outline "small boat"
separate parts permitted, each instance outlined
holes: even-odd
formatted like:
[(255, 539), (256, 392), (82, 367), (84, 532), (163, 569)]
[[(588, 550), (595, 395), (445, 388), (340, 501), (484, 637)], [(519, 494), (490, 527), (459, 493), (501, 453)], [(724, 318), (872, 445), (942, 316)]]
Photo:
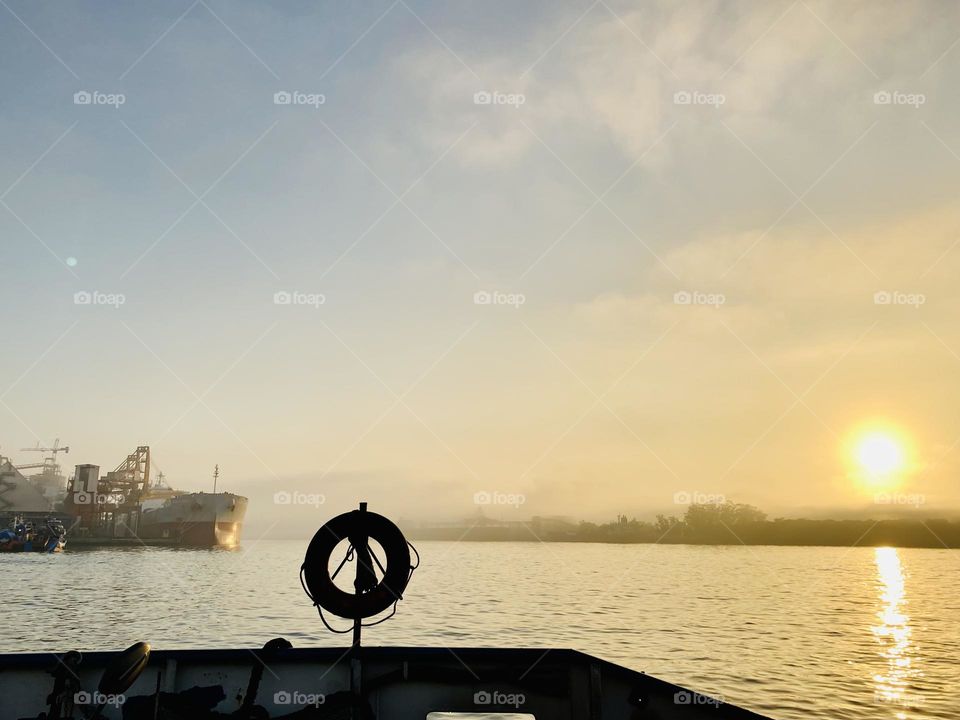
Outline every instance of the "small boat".
[(48, 517), (43, 522), (36, 525), (30, 520), (25, 520), (20, 516), (16, 516), (10, 528), (0, 530), (0, 552), (34, 552), (47, 553), (62, 552), (66, 545), (66, 531), (62, 522), (55, 517)]
[[(0, 654), (0, 719), (43, 720), (78, 718), (141, 720), (265, 720), (281, 718), (292, 720), (698, 720), (763, 720), (763, 716), (653, 677), (567, 648), (369, 647), (361, 644), (362, 629), (392, 617), (421, 558), (394, 523), (362, 506), (329, 520), (313, 537), (301, 567), (301, 584), (329, 629), (324, 612), (352, 621), (353, 642), (346, 647), (294, 648), (288, 640), (277, 637), (258, 649), (153, 650), (143, 641), (122, 652)], [(347, 564), (355, 567), (355, 580), (334, 581)], [(345, 555), (338, 567), (333, 555), (345, 546)]]

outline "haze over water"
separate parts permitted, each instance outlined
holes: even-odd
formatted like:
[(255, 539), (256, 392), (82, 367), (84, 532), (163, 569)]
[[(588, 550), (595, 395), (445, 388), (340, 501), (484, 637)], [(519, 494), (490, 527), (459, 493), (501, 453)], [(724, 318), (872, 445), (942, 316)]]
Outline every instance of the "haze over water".
[[(439, 646), (572, 647), (783, 720), (915, 720), (956, 717), (956, 694), (960, 679), (955, 640), (960, 634), (960, 555), (956, 551), (878, 548), (805, 548), (419, 542), (422, 560), (395, 618), (365, 632), (365, 644)], [(71, 551), (61, 556), (0, 556), (0, 569), (6, 588), (31, 588), (7, 596), (7, 610), (18, 622), (0, 624), (0, 647), (10, 651), (114, 650), (144, 639), (159, 648), (256, 647), (279, 635), (299, 646), (343, 646), (345, 639), (326, 632), (296, 577), (307, 542), (265, 540), (238, 551), (190, 551), (153, 548)]]

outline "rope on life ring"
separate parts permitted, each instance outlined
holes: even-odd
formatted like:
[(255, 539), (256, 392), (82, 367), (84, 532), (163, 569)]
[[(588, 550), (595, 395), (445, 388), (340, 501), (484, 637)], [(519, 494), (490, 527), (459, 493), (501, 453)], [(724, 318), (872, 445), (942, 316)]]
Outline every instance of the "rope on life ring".
[[(384, 516), (362, 509), (345, 513), (332, 518), (317, 531), (309, 545), (301, 569), (301, 583), (314, 605), (342, 618), (358, 620), (379, 614), (394, 605), (401, 599), (414, 568), (411, 564), (410, 546), (398, 527)], [(357, 564), (357, 576), (354, 582), (355, 593), (349, 593), (336, 586), (334, 579), (343, 565), (355, 557)], [(334, 573), (330, 572), (330, 557), (337, 546), (344, 538), (351, 543), (347, 556)], [(369, 547), (368, 540), (374, 540), (384, 549), (386, 565), (385, 569)], [(382, 577), (377, 580), (376, 569), (381, 571)]]

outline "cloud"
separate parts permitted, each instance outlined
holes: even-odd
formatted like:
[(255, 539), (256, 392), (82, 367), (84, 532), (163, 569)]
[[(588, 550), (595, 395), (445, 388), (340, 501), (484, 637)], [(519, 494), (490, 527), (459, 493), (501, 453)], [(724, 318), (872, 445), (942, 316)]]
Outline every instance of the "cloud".
[[(588, 12), (564, 38), (557, 40), (582, 11), (573, 9), (534, 29), (528, 37), (493, 55), (471, 55), (470, 70), (452, 61), (444, 48), (430, 44), (409, 50), (398, 60), (394, 78), (419, 100), (423, 111), (417, 119), (425, 141), (439, 149), (445, 149), (463, 127), (476, 120), (481, 126), (456, 153), (465, 164), (519, 163), (539, 141), (519, 128), (521, 120), (549, 140), (569, 149), (570, 137), (587, 148), (601, 149), (611, 141), (629, 158), (640, 158), (674, 121), (697, 117), (687, 108), (674, 105), (674, 92), (683, 91), (724, 94), (725, 104), (708, 119), (722, 118), (743, 129), (783, 137), (822, 111), (825, 101), (851, 115), (850, 123), (871, 111), (868, 101), (878, 81), (858, 58), (870, 57), (898, 42), (914, 24), (917, 9), (862, 3), (855, 6), (776, 6), (751, 3), (703, 3), (680, 5), (663, 1), (613, 15), (599, 6)], [(527, 100), (519, 110), (472, 105), (473, 94), (484, 90), (523, 94)], [(662, 162), (669, 143), (649, 157)], [(532, 67), (530, 58), (543, 54)]]
[[(626, 327), (640, 323), (661, 327), (690, 317), (690, 308), (675, 301), (674, 292), (681, 291), (723, 295), (724, 303), (718, 316), (735, 328), (751, 335), (763, 330), (771, 340), (779, 337), (776, 327), (793, 319), (790, 328), (797, 343), (808, 344), (811, 332), (831, 333), (841, 326), (847, 331), (878, 318), (883, 309), (875, 304), (874, 294), (885, 291), (924, 295), (925, 319), (949, 318), (952, 304), (960, 300), (960, 291), (951, 280), (960, 269), (960, 212), (950, 205), (877, 219), (836, 232), (802, 215), (769, 231), (762, 224), (751, 231), (715, 235), (705, 230), (700, 237), (664, 252), (664, 261), (682, 280), (653, 265), (636, 283), (644, 289), (638, 293), (606, 292), (573, 307), (575, 317), (597, 326)], [(919, 316), (887, 313), (885, 321), (915, 330)], [(709, 319), (711, 313), (697, 313)]]

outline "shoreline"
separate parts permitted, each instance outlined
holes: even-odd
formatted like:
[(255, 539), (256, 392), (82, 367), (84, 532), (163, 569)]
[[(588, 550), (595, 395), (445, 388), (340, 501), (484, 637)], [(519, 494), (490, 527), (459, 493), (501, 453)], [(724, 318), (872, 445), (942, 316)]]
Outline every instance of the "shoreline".
[(479, 542), (517, 541), (522, 542), (568, 542), (572, 543), (698, 545), (704, 546), (885, 547), (937, 549), (960, 549), (960, 521), (939, 519), (931, 520), (814, 520), (793, 519), (757, 520), (734, 522), (711, 518), (707, 521), (661, 517), (656, 524), (621, 517), (617, 522), (600, 525), (587, 522), (560, 527), (535, 521), (499, 523), (489, 521), (470, 526), (458, 525), (408, 527), (403, 530), (411, 540), (433, 540)]
[(822, 548), (832, 547), (849, 548), (869, 548), (890, 547), (898, 549), (960, 550), (960, 545), (947, 546), (935, 542), (928, 544), (898, 544), (886, 543), (866, 544), (820, 543), (810, 542), (806, 543), (786, 542), (778, 543), (769, 541), (761, 542), (743, 543), (734, 541), (728, 542), (661, 541), (641, 540), (583, 540), (559, 538), (489, 538), (479, 539), (467, 537), (454, 537), (418, 536), (410, 535), (408, 540), (420, 542), (444, 542), (499, 543), (519, 542), (528, 543), (549, 543), (578, 545), (583, 544), (612, 545), (650, 545), (704, 547), (777, 547)]

